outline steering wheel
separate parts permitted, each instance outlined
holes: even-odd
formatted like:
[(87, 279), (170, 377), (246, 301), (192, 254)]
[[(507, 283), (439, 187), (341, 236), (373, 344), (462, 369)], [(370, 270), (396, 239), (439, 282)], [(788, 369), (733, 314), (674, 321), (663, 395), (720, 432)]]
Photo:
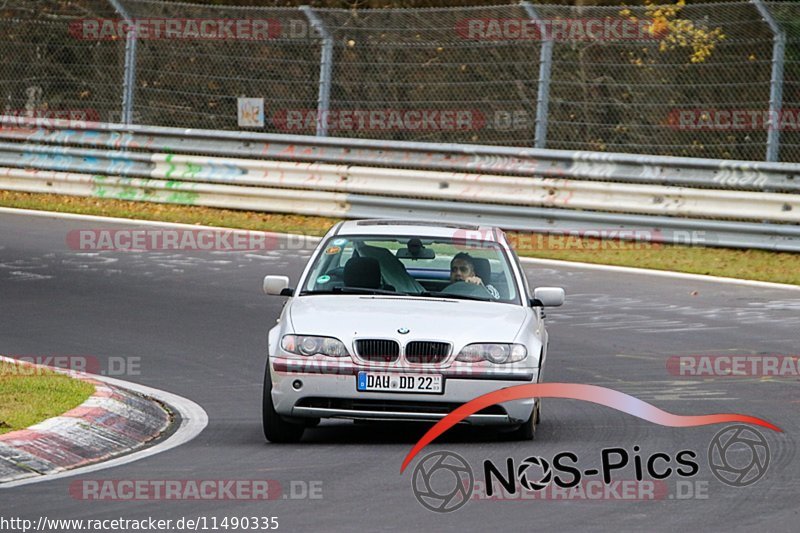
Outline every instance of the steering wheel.
[(450, 284), (441, 291), (442, 293), (476, 297), (483, 298), (492, 299), (492, 295), (484, 286), (459, 280)]

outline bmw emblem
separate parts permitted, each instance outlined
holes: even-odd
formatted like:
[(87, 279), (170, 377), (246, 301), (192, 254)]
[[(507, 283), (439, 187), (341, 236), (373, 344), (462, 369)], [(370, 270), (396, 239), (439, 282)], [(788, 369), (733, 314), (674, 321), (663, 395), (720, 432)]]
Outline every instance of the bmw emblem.
[(402, 327), (397, 330), (399, 334), (407, 334), (411, 331), (408, 328)]

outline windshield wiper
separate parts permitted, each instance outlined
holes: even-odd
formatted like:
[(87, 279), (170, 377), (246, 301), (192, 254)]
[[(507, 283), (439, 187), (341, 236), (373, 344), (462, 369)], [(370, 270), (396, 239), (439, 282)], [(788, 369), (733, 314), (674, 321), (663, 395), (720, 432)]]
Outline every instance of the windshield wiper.
[(306, 295), (337, 294), (355, 294), (378, 295), (404, 296), (421, 297), (433, 297), (463, 300), (482, 301), (495, 301), (490, 298), (485, 298), (477, 296), (466, 295), (435, 291), (424, 291), (420, 293), (409, 293), (386, 290), (360, 287), (344, 286), (339, 286), (324, 290), (306, 290), (300, 292), (300, 296)]
[(341, 286), (337, 287), (333, 287), (329, 290), (310, 290), (302, 291), (299, 295), (330, 294), (366, 294), (370, 295), (375, 294), (399, 296), (405, 295), (405, 293), (394, 291), (379, 289), (360, 287)]
[(440, 291), (425, 291), (416, 295), (418, 296), (429, 297), (436, 297), (458, 299), (466, 300), (483, 301), (495, 301), (490, 298), (486, 298), (475, 296), (460, 294), (449, 293)]

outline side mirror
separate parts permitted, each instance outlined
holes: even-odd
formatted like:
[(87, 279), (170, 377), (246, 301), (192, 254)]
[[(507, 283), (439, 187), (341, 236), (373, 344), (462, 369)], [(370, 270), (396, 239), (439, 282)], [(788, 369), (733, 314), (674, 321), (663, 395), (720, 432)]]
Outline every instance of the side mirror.
[(534, 289), (533, 299), (531, 303), (532, 307), (557, 307), (563, 305), (565, 301), (565, 290), (560, 287), (539, 287)]
[(263, 286), (263, 290), (267, 295), (293, 296), (293, 290), (289, 288), (289, 278), (286, 276), (272, 275), (268, 275), (264, 277)]

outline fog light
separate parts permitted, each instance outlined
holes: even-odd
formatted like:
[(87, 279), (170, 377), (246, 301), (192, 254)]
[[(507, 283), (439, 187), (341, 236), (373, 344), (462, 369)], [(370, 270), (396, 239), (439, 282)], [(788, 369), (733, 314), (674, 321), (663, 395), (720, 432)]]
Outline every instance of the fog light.
[(292, 384), (293, 389), (297, 391), (301, 390), (303, 386), (303, 382), (300, 380), (295, 380)]

